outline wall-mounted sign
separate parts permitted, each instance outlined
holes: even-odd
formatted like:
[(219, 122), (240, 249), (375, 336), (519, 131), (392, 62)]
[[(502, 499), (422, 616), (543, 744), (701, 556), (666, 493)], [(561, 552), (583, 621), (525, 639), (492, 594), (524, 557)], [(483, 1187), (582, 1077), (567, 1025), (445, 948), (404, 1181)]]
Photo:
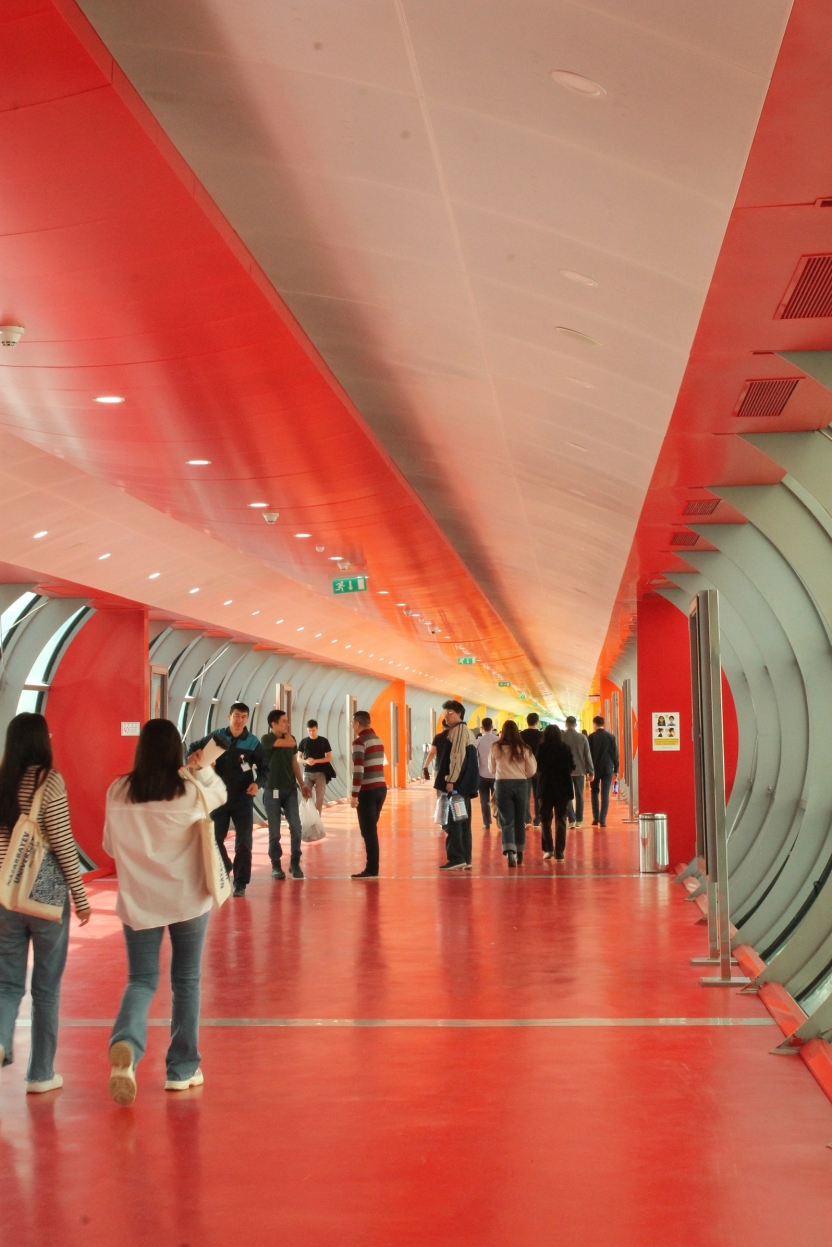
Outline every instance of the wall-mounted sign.
[(140, 723), (137, 721), (121, 721), (121, 736), (138, 737), (140, 733)]
[(474, 665), (476, 661), (475, 657), (469, 655), (467, 656), (460, 656), (456, 659), (459, 665)]
[(526, 700), (527, 695), (525, 693), (521, 692), (517, 694), (520, 700)]
[(652, 717), (652, 746), (654, 751), (680, 751), (680, 717), (678, 712), (653, 712)]
[(336, 594), (359, 592), (367, 590), (367, 576), (356, 576), (354, 577), (344, 577), (336, 579), (332, 581), (333, 592)]
[(498, 687), (505, 688), (511, 687), (510, 681), (498, 681)]

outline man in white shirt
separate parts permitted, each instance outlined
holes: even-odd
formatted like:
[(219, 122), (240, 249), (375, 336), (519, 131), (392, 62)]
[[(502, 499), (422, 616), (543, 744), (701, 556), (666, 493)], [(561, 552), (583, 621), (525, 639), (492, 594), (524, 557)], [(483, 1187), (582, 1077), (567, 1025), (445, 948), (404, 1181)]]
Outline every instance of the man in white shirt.
[(495, 777), (489, 767), (489, 755), (491, 747), (499, 738), (499, 734), (493, 730), (493, 720), (489, 717), (484, 717), (481, 722), (481, 734), (477, 740), (476, 745), (479, 774), (479, 793), (484, 831), (490, 830), (491, 824), (491, 795), (494, 791)]
[(567, 815), (571, 827), (581, 827), (584, 813), (584, 788), (587, 775), (592, 778), (595, 773), (588, 738), (577, 730), (577, 721), (573, 715), (566, 718), (566, 729), (561, 737), (568, 745), (572, 753), (573, 761), (572, 779), (574, 792), (574, 803), (570, 802), (567, 807)]

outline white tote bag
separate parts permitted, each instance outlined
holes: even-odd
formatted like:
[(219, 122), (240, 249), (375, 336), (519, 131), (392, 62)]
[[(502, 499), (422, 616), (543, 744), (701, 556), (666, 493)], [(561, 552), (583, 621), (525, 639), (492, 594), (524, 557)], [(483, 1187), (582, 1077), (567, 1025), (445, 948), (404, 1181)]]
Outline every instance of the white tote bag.
[(20, 815), (12, 831), (9, 846), (0, 871), (0, 902), (6, 909), (58, 922), (62, 921), (68, 889), (64, 875), (40, 828), (38, 820), (45, 787), (45, 782), (35, 791), (29, 813)]
[(317, 841), (325, 837), (326, 833), (324, 828), (314, 800), (310, 797), (300, 799), (301, 840), (306, 843)]
[(216, 840), (215, 827), (209, 811), (202, 787), (184, 767), (179, 773), (196, 788), (203, 811), (203, 817), (197, 820), (194, 826), (199, 837), (207, 889), (218, 907), (225, 903), (231, 894), (231, 883)]

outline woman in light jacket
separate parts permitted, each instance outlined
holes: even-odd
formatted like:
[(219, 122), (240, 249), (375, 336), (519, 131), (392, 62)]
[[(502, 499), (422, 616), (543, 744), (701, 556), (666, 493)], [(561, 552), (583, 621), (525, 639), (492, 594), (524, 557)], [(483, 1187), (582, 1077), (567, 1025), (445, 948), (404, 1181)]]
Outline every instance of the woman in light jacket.
[(128, 981), (110, 1040), (110, 1093), (118, 1105), (130, 1105), (136, 1097), (135, 1067), (145, 1052), (149, 1007), (158, 985), (160, 952), (165, 926), (169, 931), (172, 949), (171, 980), (173, 994), (171, 1039), (166, 1058), (166, 1090), (182, 1090), (203, 1084), (198, 1041), (201, 959), (212, 901), (205, 879), (201, 841), (195, 824), (204, 814), (198, 783), (209, 811), (226, 802), (226, 787), (210, 766), (200, 769), (201, 753), (190, 755), (189, 774), (183, 770), (182, 742), (173, 722), (157, 718), (144, 724), (138, 741), (132, 771), (114, 782), (107, 794), (104, 849), (115, 859), (119, 884), (116, 913), (122, 919), (128, 959)]
[(512, 868), (523, 862), (526, 834), (525, 813), (528, 788), (527, 781), (536, 773), (536, 762), (531, 749), (523, 741), (516, 723), (508, 719), (504, 724), (498, 741), (492, 745), (489, 754), (489, 765), (496, 778), (495, 790), (497, 806), (500, 814), (503, 853), (507, 858), (508, 866)]
[(65, 905), (61, 922), (9, 910), (0, 905), (0, 1067), (12, 1063), (14, 1029), (25, 986), (29, 944), (33, 949), (31, 1044), (26, 1080), (27, 1093), (49, 1092), (62, 1086), (62, 1077), (53, 1070), (57, 1045), (60, 990), (69, 941), (69, 892), (81, 926), (89, 921), (91, 913), (81, 876), (77, 850), (71, 831), (65, 784), (60, 773), (52, 769), (52, 749), (47, 723), (42, 714), (20, 713), (9, 722), (0, 770), (0, 866), (4, 861), (18, 816), (29, 813), (36, 789), (45, 784), (37, 823), (54, 857), (51, 902)]

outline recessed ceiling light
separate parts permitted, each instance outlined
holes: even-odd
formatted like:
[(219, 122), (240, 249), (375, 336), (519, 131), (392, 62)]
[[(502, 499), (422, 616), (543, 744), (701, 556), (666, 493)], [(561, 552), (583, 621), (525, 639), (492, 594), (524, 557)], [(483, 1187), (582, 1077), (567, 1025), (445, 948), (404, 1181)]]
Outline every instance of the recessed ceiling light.
[(187, 461), (189, 465), (194, 466), (207, 466), (211, 464), (211, 461), (206, 459), (194, 459)]
[(280, 619), (276, 621), (276, 624), (281, 624), (285, 621), (282, 619)]
[(370, 654), (369, 655), (370, 658), (374, 657), (374, 654), (372, 653)]
[(339, 556), (328, 556), (330, 557), (330, 561), (342, 561), (344, 556), (337, 555)]
[(334, 644), (338, 643), (337, 642), (337, 638), (335, 639), (333, 639), (331, 643)]
[(48, 530), (43, 530), (34, 534), (34, 539), (40, 539), (48, 535)]
[(189, 592), (190, 594), (194, 594), (199, 592), (200, 591), (198, 587), (194, 588), (192, 588)]
[(315, 546), (316, 552), (324, 552), (325, 548), (324, 546)]
[(362, 654), (364, 652), (363, 649), (359, 649), (357, 652), (360, 654)]
[(310, 538), (312, 534), (306, 533), (296, 533), (295, 536), (296, 538), (301, 539)]
[(377, 591), (379, 595), (389, 595), (389, 591)]
[(150, 574), (148, 578), (151, 579), (159, 578), (160, 574), (159, 572), (155, 572), (155, 573)]
[(587, 448), (579, 444), (569, 441), (568, 440), (565, 444), (570, 447), (578, 450), (583, 452), (587, 452)]
[(587, 98), (604, 98), (608, 92), (599, 84), (582, 75), (567, 70), (554, 70), (551, 75), (554, 81), (566, 89)]
[(322, 635), (322, 633), (317, 633), (319, 634), (315, 634), (315, 638), (317, 639), (321, 637)]
[(581, 379), (569, 376), (565, 379), (584, 388), (591, 389), (595, 388), (593, 384), (585, 381)]
[(109, 396), (99, 396), (95, 398), (95, 401), (102, 404), (119, 404), (125, 401), (124, 397), (111, 395)]
[(299, 626), (297, 629), (299, 632), (304, 630), (304, 626)]
[(99, 561), (107, 559), (111, 557), (110, 553), (106, 553), (99, 556)]
[(267, 502), (263, 502), (257, 501), (259, 502), (253, 502), (249, 504), (249, 507), (254, 508), (265, 508), (269, 505)]
[(596, 346), (601, 346), (599, 342), (588, 335), (582, 332), (572, 328), (563, 326), (555, 326), (555, 332), (571, 338), (577, 341)]
[(257, 611), (252, 612), (253, 617), (254, 616), (259, 615), (260, 611), (259, 610), (255, 610)]
[(587, 287), (597, 287), (599, 283), (587, 275), (572, 270), (564, 269), (559, 269), (560, 273), (564, 278)]
[(228, 600), (223, 603), (225, 606), (232, 604), (232, 601), (234, 600)]
[(347, 649), (351, 648), (351, 644), (349, 644), (345, 645), (346, 650)]
[(400, 602), (396, 604), (398, 607), (402, 607), (406, 606), (406, 603), (402, 602)]

